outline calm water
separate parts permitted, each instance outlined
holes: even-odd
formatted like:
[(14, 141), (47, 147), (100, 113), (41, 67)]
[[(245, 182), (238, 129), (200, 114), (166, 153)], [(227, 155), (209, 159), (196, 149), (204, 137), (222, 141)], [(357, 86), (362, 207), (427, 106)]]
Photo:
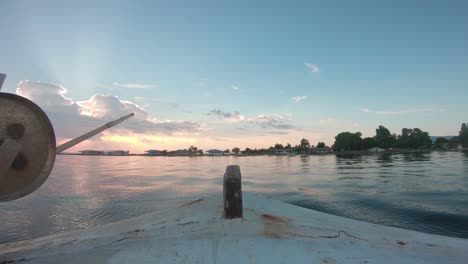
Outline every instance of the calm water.
[(244, 191), (256, 192), (273, 199), (328, 213), (376, 223), (450, 236), (468, 238), (468, 153), (454, 152), (439, 153), (435, 152), (430, 154), (407, 154), (372, 156), (334, 157), (336, 156), (286, 157), (267, 156), (251, 157), (118, 157), (58, 156), (54, 170), (44, 185), (35, 193), (14, 202), (0, 203), (0, 243), (27, 239), (64, 231), (90, 227), (141, 215), (191, 199), (222, 191), (221, 179), (226, 165), (238, 163), (241, 167)]

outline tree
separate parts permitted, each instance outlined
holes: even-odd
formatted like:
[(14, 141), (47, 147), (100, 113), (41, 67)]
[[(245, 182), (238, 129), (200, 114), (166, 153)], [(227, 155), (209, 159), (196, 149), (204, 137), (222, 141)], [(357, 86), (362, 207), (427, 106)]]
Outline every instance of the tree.
[(440, 145), (445, 144), (449, 142), (449, 140), (443, 137), (440, 137), (436, 139), (434, 143), (436, 145)]
[(197, 154), (199, 155), (203, 155), (204, 153), (202, 149), (198, 149)]
[(390, 148), (395, 146), (396, 142), (396, 136), (392, 135), (389, 130), (385, 127), (383, 126), (379, 126), (377, 130), (376, 128), (376, 137), (375, 135), (376, 146), (382, 148)]
[(290, 143), (286, 143), (288, 144), (283, 148), (287, 149), (291, 149), (292, 148)]
[(245, 154), (252, 154), (253, 150), (247, 147), (245, 150)]
[(274, 149), (283, 149), (284, 148), (282, 144), (277, 143), (274, 145)]
[(231, 152), (229, 151), (231, 150), (228, 149), (224, 150), (225, 155), (226, 154), (229, 154)]
[(397, 146), (401, 148), (413, 148), (428, 147), (432, 145), (432, 141), (429, 136), (428, 132), (425, 132), (418, 128), (411, 129), (405, 128), (403, 128), (401, 134), (398, 138), (397, 142)]
[(188, 151), (190, 154), (194, 154), (197, 153), (198, 148), (192, 145), (192, 146), (189, 147)]
[(362, 148), (365, 149), (369, 149), (377, 146), (377, 144), (375, 138), (371, 137), (367, 137), (362, 140)]
[(461, 145), (465, 148), (468, 147), (468, 123), (462, 123), (461, 128), (459, 132), (458, 140)]
[(269, 154), (273, 154), (275, 151), (274, 147), (269, 147), (267, 151)]
[(318, 142), (316, 147), (319, 148), (325, 148), (326, 146), (327, 145), (323, 142)]
[(361, 150), (362, 141), (362, 137), (361, 139), (362, 134), (359, 132), (354, 133), (348, 132), (343, 132), (339, 134), (335, 137), (335, 141), (333, 147), (333, 151), (337, 151)]
[(234, 147), (232, 150), (233, 153), (238, 154), (240, 150), (238, 147)]
[(459, 143), (459, 138), (460, 137), (456, 136), (452, 138), (451, 138), (448, 143), (451, 147), (456, 147)]
[(299, 145), (300, 150), (302, 150), (306, 151), (310, 148), (310, 144), (308, 140), (304, 138), (300, 141), (300, 147)]
[(414, 128), (413, 131), (414, 144), (416, 148), (421, 147), (429, 147), (432, 145), (432, 141), (430, 138), (429, 133), (421, 130), (417, 128)]
[(296, 145), (292, 147), (292, 150), (296, 152), (300, 152), (302, 149), (303, 148), (299, 145)]
[(411, 134), (413, 133), (412, 129), (404, 128), (403, 127), (401, 135), (398, 138), (397, 142), (397, 146), (401, 148), (407, 148), (411, 147)]

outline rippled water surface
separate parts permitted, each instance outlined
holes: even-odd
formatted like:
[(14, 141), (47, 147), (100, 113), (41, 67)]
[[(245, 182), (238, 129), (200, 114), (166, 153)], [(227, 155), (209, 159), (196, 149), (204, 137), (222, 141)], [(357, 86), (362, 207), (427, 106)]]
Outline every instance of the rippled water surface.
[(0, 203), (0, 243), (22, 240), (60, 232), (104, 224), (144, 214), (195, 198), (222, 191), (222, 177), (226, 165), (237, 164), (241, 166), (244, 191), (259, 193), (267, 197), (303, 207), (328, 213), (381, 224), (443, 235), (468, 238), (468, 153), (456, 152), (434, 152), (430, 154), (405, 154), (337, 157), (333, 155), (306, 157), (265, 156), (249, 157), (138, 157), (58, 156), (54, 170), (42, 187), (31, 195), (13, 202)]

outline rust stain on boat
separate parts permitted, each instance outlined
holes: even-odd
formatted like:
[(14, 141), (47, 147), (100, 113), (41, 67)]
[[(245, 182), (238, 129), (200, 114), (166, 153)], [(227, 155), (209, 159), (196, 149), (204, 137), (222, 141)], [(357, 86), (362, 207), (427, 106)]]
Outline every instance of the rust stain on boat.
[(262, 220), (264, 228), (263, 231), (263, 235), (270, 238), (276, 239), (280, 239), (287, 234), (287, 227), (288, 219), (281, 217), (273, 215), (267, 214), (262, 214)]
[(198, 203), (204, 200), (202, 197), (201, 199), (197, 199), (197, 200), (186, 203), (179, 206), (179, 208), (192, 206), (193, 205)]
[(287, 223), (289, 220), (288, 219), (277, 216), (272, 215), (268, 214), (262, 214), (262, 218), (268, 220), (278, 222)]

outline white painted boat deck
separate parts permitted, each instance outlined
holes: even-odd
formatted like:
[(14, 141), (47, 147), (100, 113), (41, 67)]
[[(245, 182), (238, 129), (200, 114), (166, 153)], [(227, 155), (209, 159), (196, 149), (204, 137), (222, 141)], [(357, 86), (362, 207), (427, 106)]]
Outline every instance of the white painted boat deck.
[(198, 200), (173, 208), (115, 223), (87, 229), (53, 235), (32, 240), (0, 245), (0, 264), (27, 263), (178, 263), (345, 263), (468, 263), (468, 240), (434, 235), (377, 225), (330, 215), (270, 200), (244, 192), (244, 219), (222, 220), (222, 199), (220, 195)]

